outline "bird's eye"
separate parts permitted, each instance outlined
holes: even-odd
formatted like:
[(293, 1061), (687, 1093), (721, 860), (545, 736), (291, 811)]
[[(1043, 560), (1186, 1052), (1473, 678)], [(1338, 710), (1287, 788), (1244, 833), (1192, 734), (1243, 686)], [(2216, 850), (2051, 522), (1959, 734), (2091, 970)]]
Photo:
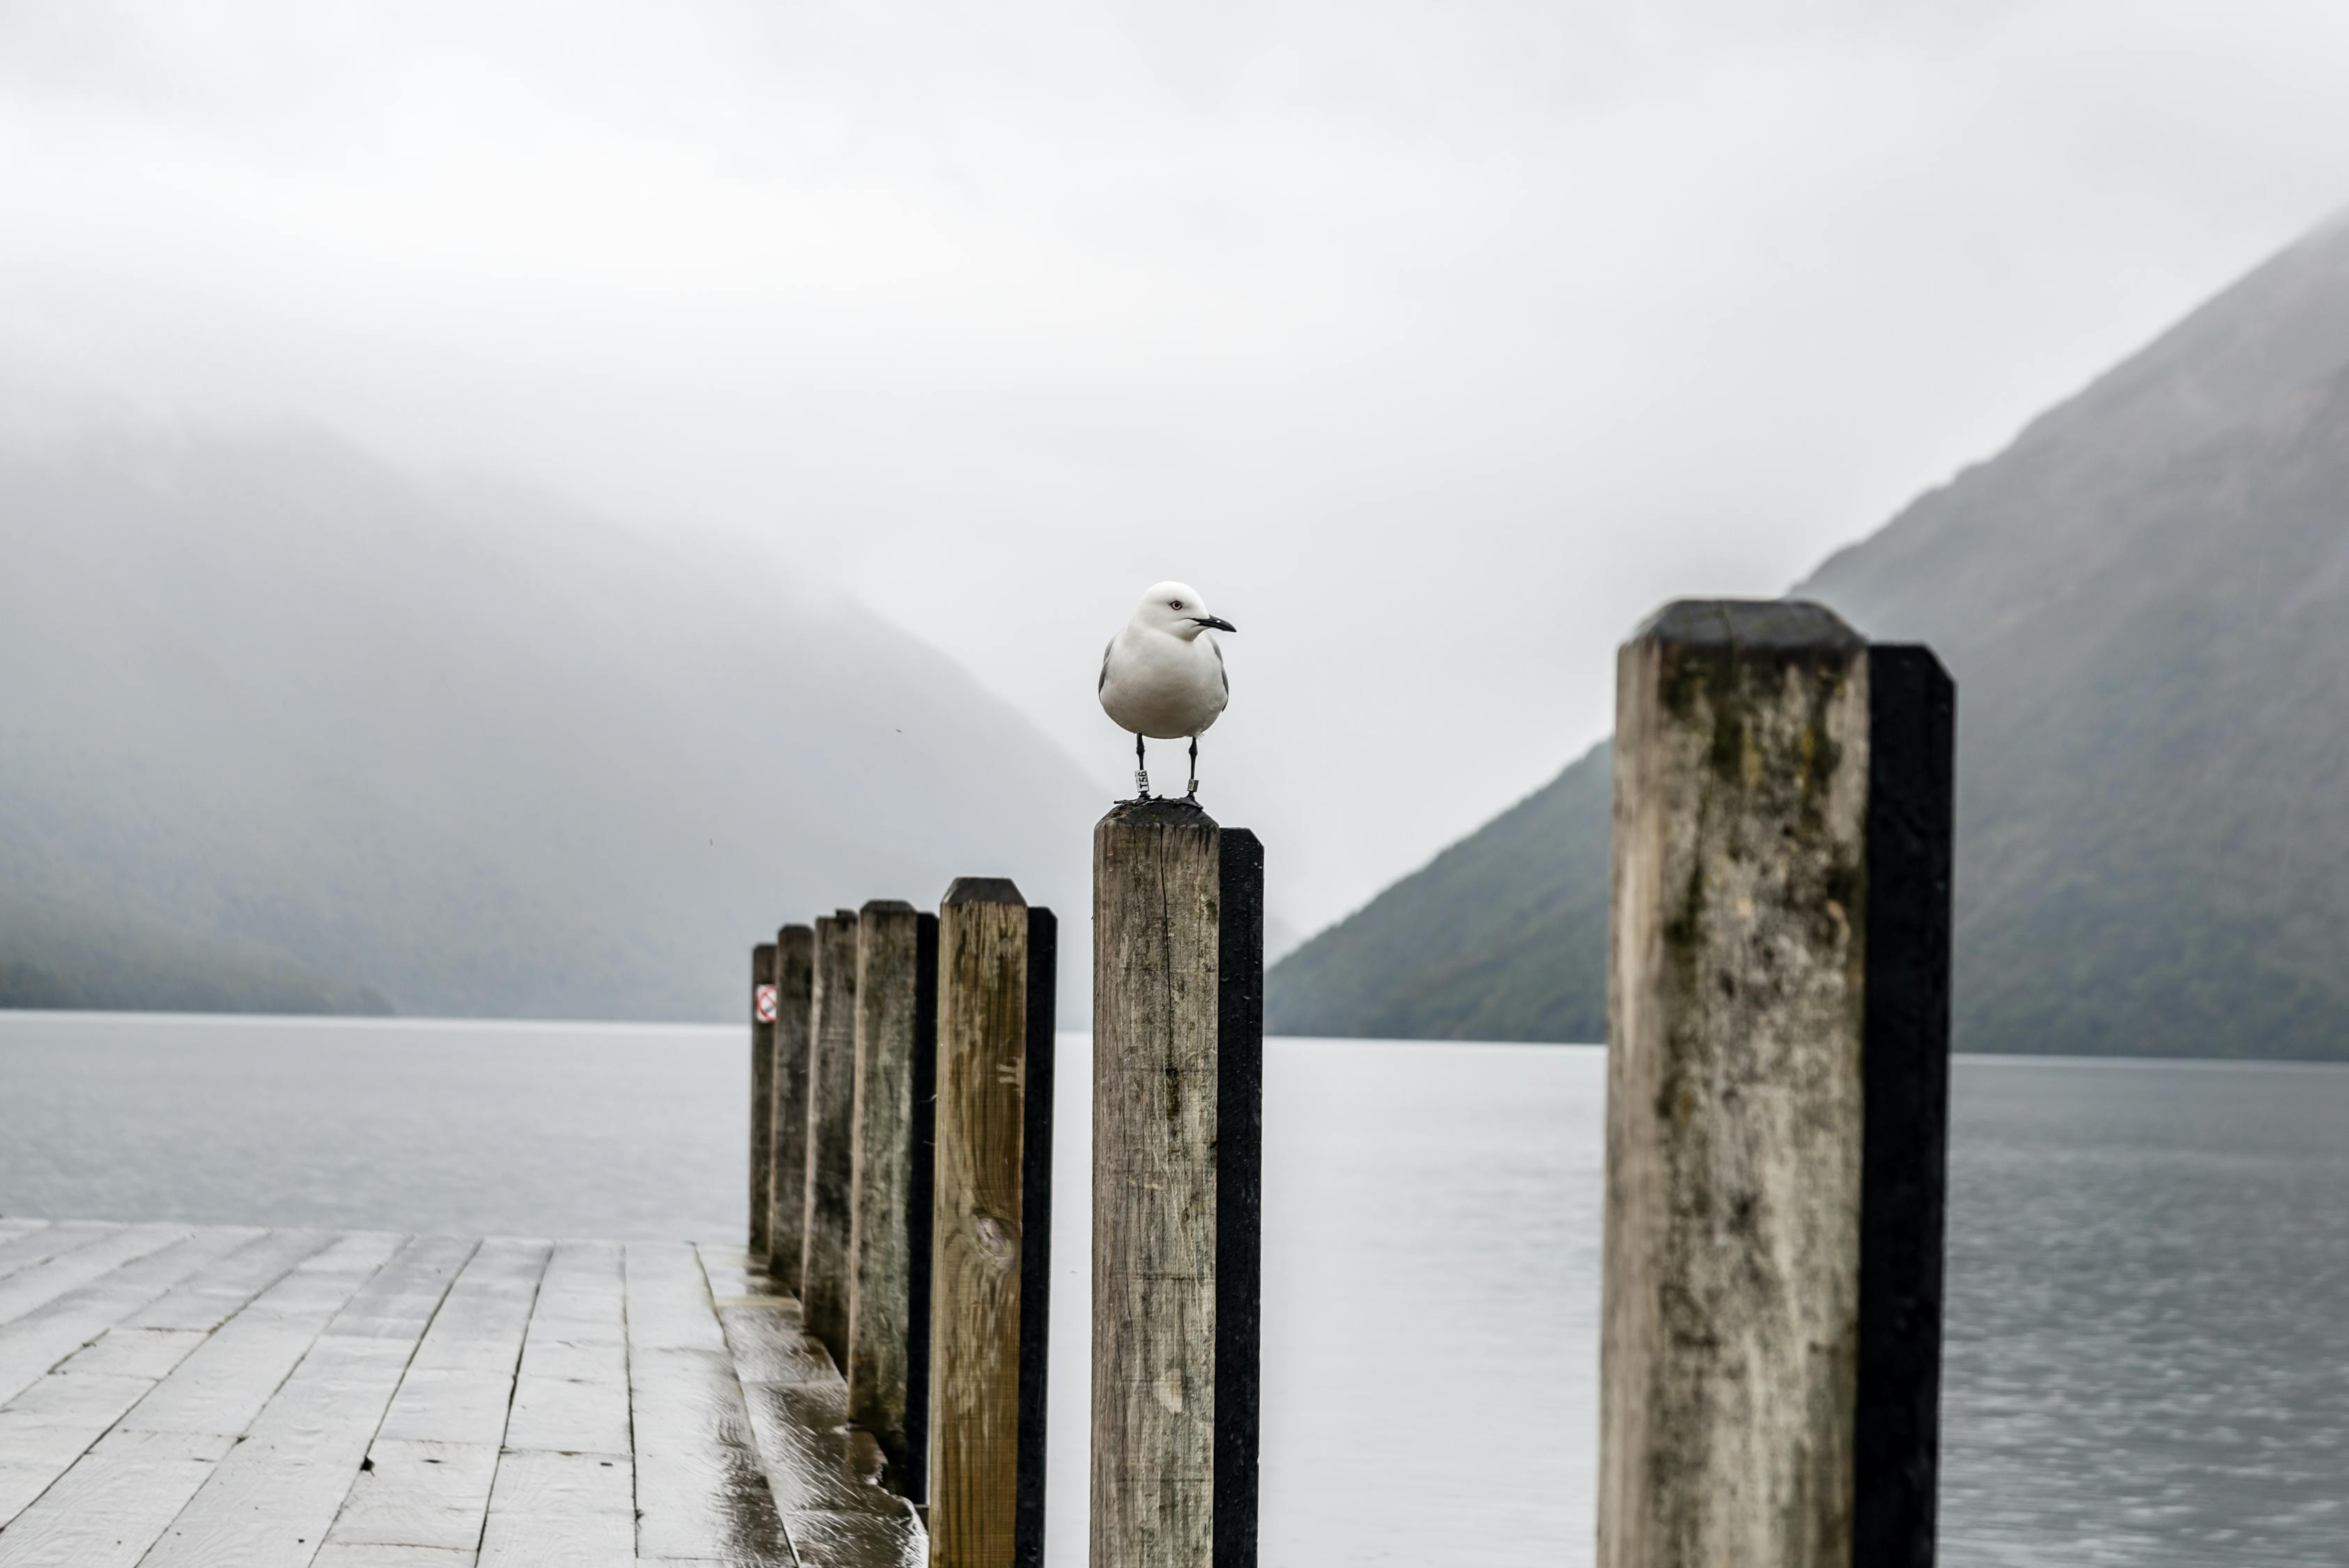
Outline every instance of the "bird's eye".
[(1184, 608), (1184, 604), (1180, 599), (1176, 600), (1169, 601), (1169, 607), (1179, 611)]

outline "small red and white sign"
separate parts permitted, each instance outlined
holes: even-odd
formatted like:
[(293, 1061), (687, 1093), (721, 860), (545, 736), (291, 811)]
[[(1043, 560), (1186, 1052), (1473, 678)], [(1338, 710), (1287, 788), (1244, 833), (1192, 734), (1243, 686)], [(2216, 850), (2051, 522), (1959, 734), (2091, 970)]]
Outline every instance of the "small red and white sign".
[(754, 1017), (760, 1023), (774, 1023), (778, 1015), (778, 989), (773, 983), (756, 986), (754, 997)]

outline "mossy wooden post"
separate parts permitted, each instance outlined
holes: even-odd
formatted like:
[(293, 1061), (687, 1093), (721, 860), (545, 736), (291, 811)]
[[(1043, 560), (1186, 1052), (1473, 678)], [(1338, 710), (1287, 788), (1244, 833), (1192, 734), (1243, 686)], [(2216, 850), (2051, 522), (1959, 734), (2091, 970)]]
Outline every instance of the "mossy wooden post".
[(800, 1293), (804, 1330), (824, 1345), (837, 1364), (845, 1365), (848, 1300), (856, 1001), (857, 914), (844, 909), (816, 920), (812, 982), (803, 1231)]
[(750, 1114), (748, 1206), (750, 1251), (762, 1254), (770, 1245), (770, 1214), (773, 1128), (772, 1071), (778, 995), (775, 982), (777, 950), (774, 943), (760, 943), (752, 950), (750, 1001)]
[(771, 1125), (773, 1130), (768, 1256), (768, 1271), (793, 1294), (800, 1293), (806, 1199), (808, 1075), (814, 932), (808, 925), (788, 925), (778, 931), (776, 965), (777, 1018), (774, 1029)]
[(849, 1421), (874, 1438), (887, 1463), (886, 1481), (904, 1497), (921, 1500), (926, 1469), (932, 1160), (930, 1125), (935, 1100), (937, 919), (895, 899), (866, 902), (858, 915), (847, 1347), (844, 1368)]
[(1090, 1561), (1094, 1568), (1244, 1568), (1256, 1563), (1260, 1096), (1262, 1005), (1262, 853), (1253, 834), (1223, 828), (1185, 800), (1121, 803), (1095, 828), (1095, 893), (1092, 1439)]
[(1828, 610), (1805, 602), (1685, 602), (1667, 606), (1620, 650), (1616, 742), (1599, 1545), (1599, 1568), (1926, 1568), (1933, 1562), (1946, 1107), (1952, 687), (1927, 649), (1868, 645)]
[(932, 1568), (1041, 1568), (1043, 1558), (1046, 1371), (1049, 1316), (1052, 1066), (1057, 929), (1051, 910), (1029, 908), (1009, 879), (965, 877), (951, 886), (940, 913), (936, 1158), (933, 1279), (936, 1301), (931, 1347), (929, 1529)]

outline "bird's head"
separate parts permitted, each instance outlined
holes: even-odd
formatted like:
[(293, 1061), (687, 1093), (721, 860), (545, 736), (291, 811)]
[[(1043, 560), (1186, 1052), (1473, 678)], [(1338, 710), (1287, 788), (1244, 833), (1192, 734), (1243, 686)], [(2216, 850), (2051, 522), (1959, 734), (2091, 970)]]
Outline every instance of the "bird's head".
[(1156, 585), (1144, 593), (1134, 614), (1135, 623), (1190, 640), (1207, 628), (1234, 633), (1236, 627), (1211, 613), (1195, 590), (1185, 583), (1167, 581)]

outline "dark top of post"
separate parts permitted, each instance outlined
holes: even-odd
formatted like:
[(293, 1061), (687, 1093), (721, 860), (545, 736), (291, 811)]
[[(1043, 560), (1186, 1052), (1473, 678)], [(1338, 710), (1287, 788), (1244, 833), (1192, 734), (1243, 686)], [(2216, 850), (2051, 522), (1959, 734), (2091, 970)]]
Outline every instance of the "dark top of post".
[(1219, 826), (1194, 799), (1160, 797), (1146, 800), (1115, 802), (1102, 823), (1175, 826), (1214, 829)]
[(1011, 877), (962, 877), (954, 880), (942, 901), (943, 905), (982, 903), (1024, 906), (1026, 901)]
[(863, 907), (864, 912), (912, 912), (914, 908), (907, 900), (889, 898), (876, 898), (868, 900)]
[(1831, 609), (1813, 601), (1785, 599), (1684, 599), (1669, 602), (1640, 624), (1632, 639), (1687, 644), (1719, 644), (1744, 648), (1844, 647), (1857, 649), (1865, 643), (1860, 635)]

